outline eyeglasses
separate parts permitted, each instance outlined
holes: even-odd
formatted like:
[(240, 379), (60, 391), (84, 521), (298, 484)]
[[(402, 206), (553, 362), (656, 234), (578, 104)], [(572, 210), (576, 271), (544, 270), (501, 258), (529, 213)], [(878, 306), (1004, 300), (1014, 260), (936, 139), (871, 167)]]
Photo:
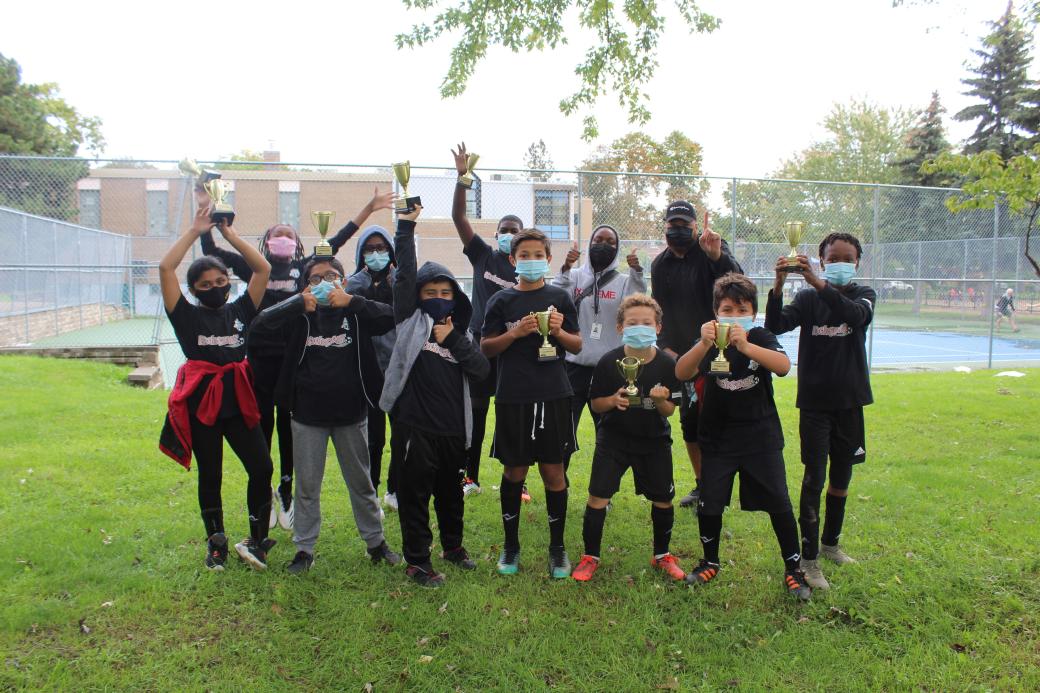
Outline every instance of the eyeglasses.
[(366, 246), (363, 250), (361, 254), (366, 255), (376, 252), (388, 252), (390, 248), (386, 245), (377, 245), (375, 246)]
[(336, 272), (330, 270), (322, 275), (313, 275), (309, 277), (308, 282), (311, 286), (317, 286), (324, 280), (331, 282), (334, 282), (342, 279), (342, 275)]

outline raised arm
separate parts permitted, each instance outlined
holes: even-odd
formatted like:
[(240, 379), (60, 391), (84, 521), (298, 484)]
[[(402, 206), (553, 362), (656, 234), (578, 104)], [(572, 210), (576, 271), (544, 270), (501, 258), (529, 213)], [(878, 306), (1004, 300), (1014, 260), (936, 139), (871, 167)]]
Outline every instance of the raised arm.
[(271, 265), (257, 249), (244, 241), (226, 221), (222, 221), (218, 228), (225, 239), (244, 259), (253, 273), (247, 284), (247, 291), (255, 307), (259, 308), (265, 292), (271, 269)]
[(675, 374), (678, 380), (685, 381), (692, 379), (698, 372), (701, 363), (712, 346), (715, 338), (715, 321), (710, 321), (701, 326), (701, 338), (685, 353), (676, 361)]
[(418, 299), (416, 282), (417, 262), (414, 236), (417, 218), (422, 208), (416, 205), (416, 210), (411, 214), (399, 215), (395, 239), (396, 274), (393, 289), (394, 311), (394, 319), (396, 323), (401, 323), (413, 314), (418, 304)]
[[(776, 264), (774, 286), (768, 295), (765, 314), (765, 328), (776, 335), (788, 332), (800, 326), (802, 318), (802, 308), (799, 300), (796, 296), (789, 305), (783, 306), (783, 287), (788, 274), (782, 270), (787, 266), (787, 257), (780, 257)], [(808, 266), (807, 257), (804, 264)]]
[[(221, 248), (217, 246), (211, 230), (207, 229), (199, 237), (203, 254), (217, 257), (242, 281), (248, 282), (252, 276), (252, 271), (247, 263), (241, 255)], [(195, 188), (195, 198), (197, 207), (209, 207), (212, 203), (211, 198), (204, 188)]]
[(393, 194), (392, 190), (381, 194), (376, 186), (373, 196), (357, 214), (328, 241), (331, 246), (335, 255), (344, 244), (345, 245), (374, 212), (384, 209), (390, 209), (393, 204)]
[(165, 308), (167, 312), (172, 312), (183, 295), (176, 274), (177, 269), (189, 249), (201, 233), (209, 229), (213, 225), (209, 218), (211, 209), (209, 205), (200, 207), (197, 211), (192, 224), (173, 244), (161, 260), (159, 264), (160, 283)]
[[(467, 188), (457, 183), (455, 187), (452, 208), (452, 219), (463, 246), (467, 247), (475, 235), (472, 227), (466, 215), (466, 196)], [(468, 153), (464, 142), (458, 145), (458, 151), (452, 150), (457, 171), (460, 176), (466, 173)]]

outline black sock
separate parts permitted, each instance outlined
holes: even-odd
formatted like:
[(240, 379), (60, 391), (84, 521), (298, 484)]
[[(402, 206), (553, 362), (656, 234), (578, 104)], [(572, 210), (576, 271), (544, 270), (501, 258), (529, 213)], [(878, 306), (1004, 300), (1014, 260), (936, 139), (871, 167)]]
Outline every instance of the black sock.
[(218, 507), (216, 508), (208, 508), (201, 511), (202, 520), (203, 520), (207, 537), (211, 536), (216, 533), (224, 533), (224, 528), (222, 508)]
[(826, 512), (821, 540), (823, 544), (830, 546), (836, 546), (839, 541), (843, 526), (847, 496), (839, 496), (828, 494), (826, 496), (825, 506)]
[(501, 482), (501, 508), (505, 537), (504, 548), (515, 550), (520, 546), (518, 537), (519, 525), (519, 517), (521, 502), (521, 493), (523, 486), (523, 482), (511, 482), (503, 476)]
[(669, 553), (669, 548), (674, 519), (674, 507), (662, 508), (652, 504), (651, 509), (651, 518), (653, 529), (653, 549), (655, 557)]
[(292, 476), (286, 475), (281, 477), (280, 483), (278, 489), (282, 504), (284, 510), (287, 512), (292, 501)]
[(596, 509), (586, 505), (584, 516), (583, 526), (584, 554), (599, 558), (601, 551), (601, 543), (606, 515), (606, 508)]
[(564, 531), (566, 521), (568, 490), (554, 491), (546, 490), (546, 506), (549, 523), (550, 537), (549, 544), (550, 548), (564, 547)]
[(801, 557), (799, 550), (798, 529), (792, 510), (781, 513), (769, 513), (774, 532), (777, 538), (785, 565), (785, 569), (789, 571), (798, 570)]
[(705, 515), (698, 513), (698, 523), (705, 560), (711, 563), (719, 564), (719, 546), (722, 524), (722, 515)]
[(820, 491), (814, 491), (803, 484), (800, 499), (800, 511), (798, 520), (801, 530), (801, 536), (802, 556), (807, 560), (817, 560), (819, 550), (819, 525)]

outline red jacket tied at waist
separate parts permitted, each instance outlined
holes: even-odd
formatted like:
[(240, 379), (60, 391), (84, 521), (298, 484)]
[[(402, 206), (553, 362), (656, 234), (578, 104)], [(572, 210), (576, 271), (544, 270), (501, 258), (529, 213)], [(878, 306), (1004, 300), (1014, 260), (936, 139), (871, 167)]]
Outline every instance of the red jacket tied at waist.
[(219, 414), (223, 398), (224, 384), (223, 377), (226, 372), (233, 371), (235, 392), (241, 414), (247, 427), (251, 429), (259, 423), (260, 415), (252, 385), (251, 368), (246, 360), (227, 364), (223, 366), (200, 360), (188, 360), (179, 369), (175, 385), (168, 400), (168, 411), (160, 439), (160, 450), (190, 470), (192, 446), (187, 400), (197, 389), (206, 376), (213, 375), (194, 415), (202, 423), (209, 426), (214, 425)]

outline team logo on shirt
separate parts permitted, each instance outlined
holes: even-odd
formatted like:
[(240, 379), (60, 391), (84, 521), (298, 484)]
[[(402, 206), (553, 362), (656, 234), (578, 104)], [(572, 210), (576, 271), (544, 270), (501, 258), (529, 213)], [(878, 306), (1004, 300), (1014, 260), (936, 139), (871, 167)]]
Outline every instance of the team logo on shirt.
[(267, 286), (267, 290), (283, 292), (294, 292), (297, 288), (297, 280), (269, 280)]
[(758, 362), (754, 360), (750, 360), (748, 366), (749, 370), (754, 371), (755, 371), (759, 368), (759, 364)]
[(306, 347), (342, 348), (352, 344), (352, 339), (349, 335), (343, 334), (339, 334), (327, 337), (316, 335), (309, 335), (306, 342)]
[(844, 337), (852, 334), (852, 329), (845, 322), (837, 326), (822, 326), (814, 325), (812, 329), (812, 336), (833, 337)]
[(346, 317), (345, 316), (341, 325), (341, 329), (343, 329), (346, 331), (350, 331), (349, 318)]
[(491, 272), (486, 270), (483, 276), (484, 279), (505, 288), (514, 288), (515, 283), (501, 278)]
[(752, 374), (744, 378), (736, 380), (721, 378), (717, 378), (716, 382), (720, 388), (731, 391), (744, 391), (753, 389), (760, 381), (757, 375)]
[(294, 267), (290, 270), (289, 275), (290, 277), (294, 279), (298, 279), (300, 276), (300, 271), (299, 269)]
[(452, 355), (448, 349), (434, 342), (428, 341), (423, 344), (422, 350), (430, 352), (439, 356), (452, 364), (457, 364), (458, 362)]
[(234, 329), (239, 332), (243, 331), (244, 327), (244, 325), (240, 320), (236, 318), (233, 324)]
[(211, 335), (199, 335), (197, 340), (198, 346), (213, 346), (237, 348), (243, 346), (245, 342), (240, 334), (223, 336)]

